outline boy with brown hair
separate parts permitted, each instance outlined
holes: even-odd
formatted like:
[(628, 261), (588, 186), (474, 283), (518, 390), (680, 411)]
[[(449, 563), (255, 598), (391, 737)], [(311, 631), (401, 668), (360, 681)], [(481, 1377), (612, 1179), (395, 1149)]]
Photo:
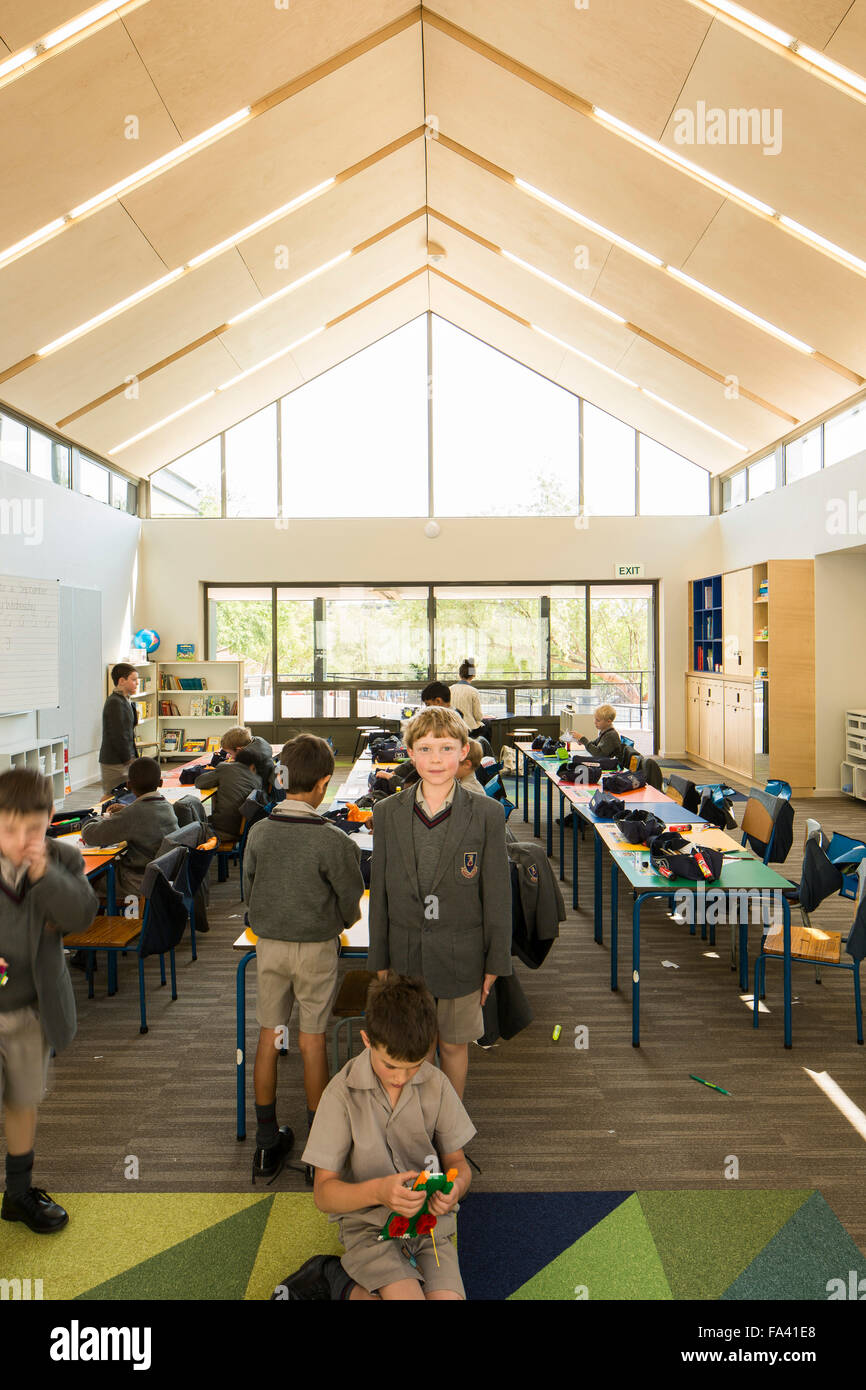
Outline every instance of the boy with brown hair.
[(138, 720), (137, 708), (131, 697), (138, 693), (139, 677), (136, 668), (128, 663), (118, 663), (112, 668), (111, 677), (114, 688), (103, 705), (102, 726), (102, 739), (99, 754), (99, 760), (103, 794), (107, 795), (118, 785), (125, 781), (130, 764), (136, 756), (135, 731)]
[(77, 848), (45, 836), (54, 807), (52, 782), (34, 770), (20, 769), (0, 774), (0, 1102), (3, 1108), (6, 1143), (6, 1185), (0, 1217), (8, 1222), (22, 1221), (35, 1233), (50, 1233), (66, 1225), (69, 1215), (42, 1190), (31, 1186), (37, 1109), (43, 1096), (51, 1047), (58, 1053), (71, 1042), (76, 1030), (76, 1011), (73, 991), (63, 952), (62, 935), (85, 930), (91, 924), (99, 902), (84, 874), (84, 862)]
[(471, 793), (486, 795), (484, 788), (476, 774), (484, 755), (482, 747), (478, 740), (470, 737), (468, 741), (468, 751), (466, 757), (460, 761), (457, 771), (457, 778), (463, 788)]
[(484, 1034), (482, 1007), (497, 976), (511, 974), (511, 885), (503, 806), (491, 798), (469, 794), (457, 780), (458, 766), (469, 754), (465, 722), (450, 709), (433, 706), (420, 711), (408, 724), (403, 739), (420, 777), (417, 787), (378, 802), (374, 809), (368, 968), (383, 976), (391, 966), (402, 974), (422, 977), (436, 1000), (439, 1023), (438, 1043), (441, 1065), (460, 1098), (463, 1094), (468, 1066), (468, 1043)]
[[(463, 1150), (476, 1131), (447, 1077), (427, 1061), (439, 1028), (436, 1006), (423, 981), (390, 974), (370, 985), (363, 1030), (364, 1053), (348, 1062), (324, 1092), (303, 1158), (315, 1168), (314, 1199), (318, 1208), (340, 1222), (340, 1238), (345, 1248), (344, 1257), (315, 1256), (276, 1290), (274, 1296), (292, 1301), (327, 1299), (346, 1301), (395, 1300), (457, 1300), (465, 1298), (453, 1236), (457, 1206), (470, 1186), (471, 1174)], [(430, 1234), (406, 1240), (378, 1238), (392, 1211), (410, 1218), (420, 1212), (426, 1194), (412, 1188), (421, 1172), (457, 1170), (451, 1192), (432, 1195), (427, 1208), (437, 1218), (435, 1246)]]
[(337, 985), (340, 933), (359, 919), (359, 905), (365, 886), (360, 867), (360, 852), (353, 839), (318, 813), (334, 768), (334, 755), (326, 740), (304, 733), (286, 743), (279, 757), (288, 779), (287, 797), (249, 831), (244, 859), (244, 891), (250, 926), (258, 937), (256, 956), (260, 1034), (254, 1070), (257, 1129), (252, 1178), (277, 1176), (295, 1139), (287, 1125), (279, 1129), (276, 1119), (277, 1060), (296, 999), (300, 1010), (298, 1043), (302, 1058), (308, 1123), (312, 1121), (328, 1079), (326, 1032)]
[(108, 807), (102, 819), (88, 823), (82, 830), (82, 843), (88, 846), (109, 846), (125, 840), (128, 846), (117, 864), (117, 887), (120, 894), (139, 896), (145, 871), (151, 860), (155, 858), (162, 840), (179, 827), (173, 805), (161, 794), (162, 778), (159, 762), (150, 758), (138, 758), (131, 763), (127, 775), (127, 784), (137, 799), (129, 804), (114, 803)]
[(274, 759), (271, 745), (261, 737), (253, 735), (250, 729), (244, 726), (237, 726), (225, 732), (221, 739), (221, 749), (235, 756), (242, 748), (252, 753), (255, 760), (255, 770), (262, 780), (262, 785), (267, 791), (271, 787), (274, 771)]

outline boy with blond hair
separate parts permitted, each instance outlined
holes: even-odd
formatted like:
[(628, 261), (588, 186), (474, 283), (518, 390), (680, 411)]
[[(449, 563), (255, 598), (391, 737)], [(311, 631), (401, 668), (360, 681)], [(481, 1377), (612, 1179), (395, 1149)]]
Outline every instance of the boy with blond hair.
[(253, 755), (255, 762), (254, 769), (261, 779), (263, 788), (268, 791), (272, 785), (274, 770), (274, 761), (272, 747), (267, 741), (258, 736), (254, 736), (249, 728), (244, 726), (237, 726), (225, 732), (221, 739), (221, 750), (235, 757), (243, 748)]
[(468, 757), (468, 735), (463, 720), (449, 709), (433, 706), (420, 711), (408, 725), (403, 739), (420, 777), (417, 787), (379, 802), (374, 809), (368, 968), (384, 977), (388, 969), (423, 978), (437, 1004), (439, 1061), (458, 1096), (462, 1098), (468, 1066), (468, 1043), (483, 1035), (482, 1007), (497, 976), (511, 974), (511, 893), (503, 808), (491, 798), (471, 795), (457, 781), (458, 765)]
[(584, 746), (586, 752), (595, 757), (607, 757), (621, 760), (623, 747), (618, 733), (613, 726), (616, 715), (616, 711), (612, 705), (602, 703), (594, 712), (594, 722), (600, 736), (595, 740), (589, 740), (584, 736), (579, 737), (578, 742)]
[(478, 740), (470, 737), (468, 741), (468, 749), (467, 756), (458, 764), (457, 778), (463, 788), (471, 793), (486, 795), (484, 788), (476, 774), (483, 757), (483, 749)]

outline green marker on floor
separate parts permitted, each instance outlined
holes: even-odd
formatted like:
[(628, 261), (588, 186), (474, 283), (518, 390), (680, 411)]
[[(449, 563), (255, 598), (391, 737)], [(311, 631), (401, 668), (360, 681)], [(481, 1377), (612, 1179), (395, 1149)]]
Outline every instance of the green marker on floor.
[(731, 1093), (723, 1088), (700, 1077), (694, 1074), (689, 1074), (691, 1079), (719, 1092), (726, 1095), (730, 1095)]

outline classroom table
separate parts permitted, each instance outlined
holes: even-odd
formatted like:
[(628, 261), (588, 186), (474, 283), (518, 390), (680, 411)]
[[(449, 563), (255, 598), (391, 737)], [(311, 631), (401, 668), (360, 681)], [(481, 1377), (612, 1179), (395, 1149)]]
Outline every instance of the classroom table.
[[(238, 963), (236, 974), (236, 1077), (237, 1099), (237, 1140), (242, 1141), (246, 1136), (245, 1090), (246, 1055), (246, 1007), (245, 990), (247, 965), (254, 958), (257, 937), (250, 927), (245, 927), (233, 944), (233, 949), (244, 952)], [(365, 890), (359, 904), (360, 915), (356, 923), (341, 934), (339, 952), (341, 958), (366, 958), (369, 946), (369, 890)]]
[(114, 861), (126, 847), (126, 841), (119, 841), (115, 846), (101, 847), (88, 847), (83, 845), (80, 832), (55, 837), (63, 842), (76, 846), (81, 852), (85, 862), (85, 874), (89, 882), (94, 883), (104, 872), (106, 876), (106, 909), (109, 916), (116, 916), (116, 889)]
[[(701, 885), (692, 880), (676, 878), (668, 880), (650, 868), (644, 868), (640, 853), (611, 848), (611, 990), (617, 990), (618, 904), (618, 880), (621, 873), (634, 890), (632, 917), (632, 1046), (637, 1047), (640, 1042), (640, 922), (643, 903), (655, 899), (675, 900), (675, 896), (683, 891), (698, 893)], [(718, 879), (708, 886), (717, 890), (757, 889), (781, 892), (790, 887), (789, 881), (752, 854), (742, 858), (726, 860)], [(783, 928), (784, 1047), (791, 1048), (791, 940), (790, 907), (787, 899), (782, 895)], [(758, 1026), (758, 1002), (756, 998), (753, 1002), (754, 1027)], [(741, 959), (746, 954), (741, 945)]]

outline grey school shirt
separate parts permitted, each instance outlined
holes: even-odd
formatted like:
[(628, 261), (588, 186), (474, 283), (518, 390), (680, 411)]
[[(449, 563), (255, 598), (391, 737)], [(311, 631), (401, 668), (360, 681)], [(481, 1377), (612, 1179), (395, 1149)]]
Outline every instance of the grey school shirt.
[(270, 816), (256, 823), (250, 830), (244, 856), (244, 894), (248, 907), (250, 927), (258, 935), (275, 940), (320, 942), (334, 939), (359, 918), (359, 905), (365, 886), (360, 867), (360, 852), (353, 838), (326, 820), (307, 804), (285, 799)]
[[(5, 959), (8, 967), (8, 979), (6, 985), (0, 988), (0, 1012), (11, 1012), (35, 1003), (37, 998), (35, 979), (30, 959), (27, 924), (24, 915), (9, 915), (4, 922), (0, 947), (0, 958)], [(23, 890), (28, 870), (27, 863), (17, 867), (0, 854), (0, 883), (3, 889), (16, 895)]]
[(261, 789), (261, 779), (253, 769), (241, 763), (227, 761), (197, 776), (195, 786), (200, 789), (217, 788), (208, 818), (213, 828), (230, 836), (240, 835), (241, 807), (251, 793)]
[[(436, 877), (443, 848), (448, 830), (451, 808), (453, 804), (456, 783), (452, 783), (449, 792), (437, 813), (435, 823), (429, 827), (417, 814), (413, 814), (412, 832), (419, 888), (422, 896), (426, 898)], [(415, 796), (416, 803), (427, 817), (431, 818), (431, 810), (422, 792), (423, 783), (419, 781)]]
[(88, 846), (107, 846), (126, 840), (127, 848), (118, 864), (118, 887), (123, 892), (140, 893), (142, 877), (148, 864), (156, 856), (162, 840), (179, 827), (174, 808), (157, 790), (140, 797), (116, 813), (85, 825), (82, 831), (82, 842)]

